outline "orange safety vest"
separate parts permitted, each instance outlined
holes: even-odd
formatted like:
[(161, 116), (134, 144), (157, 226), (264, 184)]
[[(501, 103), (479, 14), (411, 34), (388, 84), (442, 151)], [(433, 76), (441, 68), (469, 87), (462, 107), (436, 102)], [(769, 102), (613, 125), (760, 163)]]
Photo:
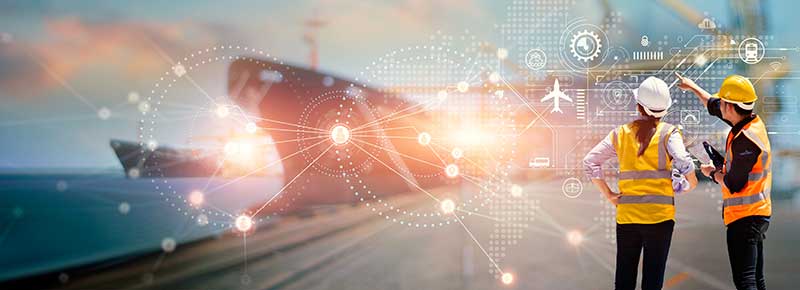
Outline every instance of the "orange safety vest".
[(653, 224), (669, 220), (674, 220), (675, 213), (674, 202), (674, 195), (671, 177), (672, 159), (668, 154), (666, 146), (669, 137), (676, 129), (673, 125), (663, 122), (658, 122), (655, 132), (647, 148), (641, 156), (637, 155), (640, 146), (636, 138), (636, 131), (631, 123), (622, 126), (611, 132), (611, 139), (619, 160), (619, 189), (621, 194), (617, 208), (617, 224)]
[(749, 174), (748, 181), (743, 189), (738, 192), (731, 194), (730, 190), (722, 182), (723, 206), (723, 214), (725, 226), (739, 219), (750, 216), (771, 216), (771, 201), (770, 196), (772, 179), (771, 164), (772, 163), (771, 148), (765, 124), (764, 124), (760, 117), (756, 117), (743, 127), (735, 137), (732, 132), (728, 134), (726, 144), (725, 165), (722, 172), (726, 174), (731, 165), (733, 154), (731, 147), (734, 139), (742, 135), (749, 139), (761, 149), (761, 153)]

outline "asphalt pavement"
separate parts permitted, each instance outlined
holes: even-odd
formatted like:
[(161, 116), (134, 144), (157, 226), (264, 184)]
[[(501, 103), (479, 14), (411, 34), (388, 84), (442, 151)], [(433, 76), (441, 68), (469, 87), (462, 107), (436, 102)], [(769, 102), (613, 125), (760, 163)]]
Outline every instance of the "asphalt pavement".
[[(415, 228), (388, 221), (364, 206), (341, 206), (328, 208), (306, 218), (291, 217), (269, 227), (259, 228), (249, 236), (233, 233), (224, 234), (217, 238), (180, 246), (172, 253), (158, 253), (108, 266), (71, 274), (69, 280), (54, 287), (61, 289), (441, 289), (613, 289), (614, 254), (613, 211), (596, 191), (587, 186), (578, 198), (569, 198), (562, 193), (560, 181), (524, 183), (522, 199), (537, 205), (519, 234), (503, 239), (501, 223), (512, 223), (487, 211), (479, 215), (462, 212), (465, 228), (456, 223), (434, 228)], [(734, 289), (730, 277), (716, 185), (704, 183), (696, 191), (676, 198), (677, 220), (666, 276), (665, 289)], [(769, 289), (794, 289), (796, 272), (800, 263), (800, 252), (795, 247), (800, 241), (800, 233), (796, 225), (800, 218), (800, 210), (790, 201), (776, 201), (773, 219), (766, 243), (766, 275)], [(434, 206), (428, 196), (418, 194), (398, 198), (393, 202), (405, 208), (421, 208)], [(509, 286), (499, 280), (497, 267), (515, 277)], [(494, 258), (490, 261), (483, 249), (488, 249)]]

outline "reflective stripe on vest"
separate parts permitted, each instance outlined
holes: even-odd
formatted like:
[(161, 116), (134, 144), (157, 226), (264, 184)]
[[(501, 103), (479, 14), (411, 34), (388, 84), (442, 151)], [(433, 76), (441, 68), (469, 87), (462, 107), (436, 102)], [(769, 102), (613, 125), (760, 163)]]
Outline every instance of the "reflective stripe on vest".
[(637, 179), (658, 178), (671, 178), (671, 171), (663, 170), (645, 170), (641, 171), (631, 171), (619, 172), (619, 180)]
[[(674, 219), (675, 210), (671, 176), (671, 162), (667, 149), (667, 140), (675, 130), (675, 126), (662, 122), (658, 122), (654, 136), (650, 140), (646, 148), (641, 149), (636, 136), (636, 129), (633, 124), (626, 124), (612, 131), (610, 135), (619, 161), (619, 187), (621, 194), (618, 200), (616, 223), (625, 224), (652, 224)], [(643, 150), (641, 156), (639, 150)]]
[(621, 195), (619, 198), (619, 204), (661, 204), (674, 205), (674, 197), (670, 196), (660, 195), (639, 195), (635, 196), (631, 195)]
[(723, 208), (731, 206), (748, 205), (756, 203), (765, 200), (767, 196), (762, 192), (752, 195), (744, 196), (729, 198), (723, 200)]

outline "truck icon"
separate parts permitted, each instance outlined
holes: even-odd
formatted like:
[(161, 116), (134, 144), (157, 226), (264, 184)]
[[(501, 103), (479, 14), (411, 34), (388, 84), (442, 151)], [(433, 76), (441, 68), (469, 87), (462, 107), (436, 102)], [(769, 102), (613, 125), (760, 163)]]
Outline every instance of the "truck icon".
[(546, 157), (534, 157), (536, 158), (531, 158), (529, 161), (529, 167), (532, 168), (546, 168), (550, 167), (550, 158)]

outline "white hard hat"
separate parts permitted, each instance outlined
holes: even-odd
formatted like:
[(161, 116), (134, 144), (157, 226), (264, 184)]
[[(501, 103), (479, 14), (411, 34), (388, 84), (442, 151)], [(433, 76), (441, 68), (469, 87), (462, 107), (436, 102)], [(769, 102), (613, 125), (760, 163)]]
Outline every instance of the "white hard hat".
[(656, 118), (660, 118), (666, 115), (668, 110), (672, 103), (672, 101), (667, 84), (663, 80), (651, 76), (644, 80), (640, 85), (638, 89), (634, 89), (633, 92), (635, 98), (638, 104), (642, 105), (646, 113), (651, 116)]

